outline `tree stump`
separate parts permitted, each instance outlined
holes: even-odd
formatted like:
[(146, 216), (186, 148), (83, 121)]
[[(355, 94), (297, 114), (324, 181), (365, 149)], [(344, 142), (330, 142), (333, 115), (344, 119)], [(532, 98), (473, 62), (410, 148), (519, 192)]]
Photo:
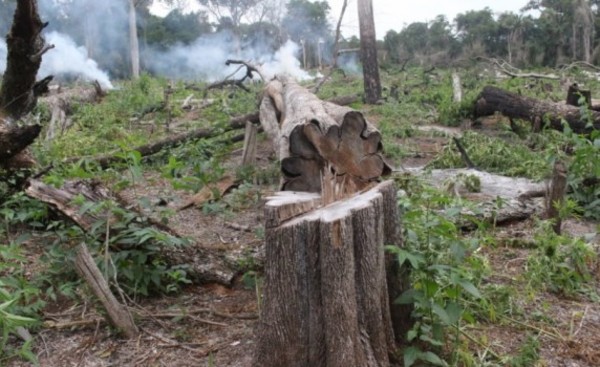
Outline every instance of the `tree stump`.
[(257, 327), (257, 347), (253, 361), (255, 367), (352, 367), (389, 366), (388, 355), (395, 346), (386, 272), (388, 260), (384, 254), (384, 245), (394, 244), (398, 239), (398, 218), (395, 201), (396, 191), (392, 181), (387, 181), (352, 197), (322, 207), (319, 194), (302, 192), (280, 192), (268, 200), (265, 210), (266, 232), (265, 284), (260, 323)]
[[(566, 104), (569, 105), (579, 107), (582, 105), (586, 106), (587, 108), (591, 108), (592, 104), (591, 91), (582, 89), (575, 83), (569, 86), (566, 100)], [(580, 98), (583, 97), (585, 101), (584, 104), (580, 103)]]

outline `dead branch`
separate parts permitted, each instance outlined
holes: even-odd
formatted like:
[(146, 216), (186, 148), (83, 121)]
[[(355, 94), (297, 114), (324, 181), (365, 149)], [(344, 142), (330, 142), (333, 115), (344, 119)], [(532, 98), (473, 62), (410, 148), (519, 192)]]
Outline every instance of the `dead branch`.
[(600, 72), (600, 67), (594, 65), (590, 63), (583, 61), (576, 61), (572, 63), (560, 66), (559, 69), (562, 73), (568, 71), (573, 68), (578, 67), (583, 67), (591, 69), (597, 72)]
[(471, 160), (463, 146), (459, 139), (460, 138), (454, 137), (452, 138), (456, 145), (460, 153), (463, 160), (466, 164), (468, 168), (472, 169), (476, 169), (476, 167), (472, 161)]
[[(29, 196), (47, 204), (54, 210), (60, 213), (86, 231), (90, 231), (95, 223), (102, 219), (89, 211), (83, 213), (75, 198), (82, 197), (88, 202), (97, 203), (108, 200), (117, 202), (114, 195), (106, 188), (96, 182), (76, 181), (67, 181), (60, 189), (45, 184), (37, 180), (29, 180), (29, 185), (24, 192)], [(229, 286), (237, 272), (219, 255), (207, 249), (192, 246), (174, 247), (170, 246), (166, 247), (157, 243), (156, 245), (160, 250), (161, 255), (168, 264), (175, 265), (187, 265), (188, 274), (194, 279), (201, 282), (215, 282)], [(144, 218), (140, 218), (139, 225), (143, 227), (153, 227), (151, 223)]]
[(557, 80), (561, 77), (553, 74), (525, 73), (523, 73), (520, 69), (516, 68), (505, 61), (500, 59), (491, 58), (487, 58), (482, 56), (479, 56), (474, 59), (478, 60), (482, 60), (489, 63), (497, 68), (501, 72), (511, 77), (516, 78), (525, 78), (546, 79)]
[(340, 52), (339, 47), (339, 42), (341, 34), (341, 25), (347, 6), (348, 0), (344, 0), (338, 21), (336, 27), (333, 51), (333, 58), (331, 67), (327, 75), (320, 79), (316, 86), (310, 91), (313, 93), (318, 93), (320, 89), (325, 82), (330, 79), (334, 72), (337, 68), (337, 63)]
[(139, 332), (137, 327), (134, 322), (132, 317), (125, 306), (119, 303), (111, 291), (106, 280), (103, 276), (95, 261), (91, 255), (85, 243), (81, 243), (77, 249), (77, 254), (75, 262), (75, 266), (78, 272), (85, 280), (92, 290), (94, 294), (100, 301), (107, 311), (111, 324), (121, 330), (130, 339), (135, 338)]
[(253, 73), (257, 73), (263, 81), (267, 82), (266, 81), (265, 75), (260, 66), (252, 64), (252, 63), (246, 61), (240, 60), (236, 60), (228, 59), (225, 64), (228, 66), (231, 65), (242, 65), (246, 67), (246, 74), (244, 78), (248, 78), (253, 79)]

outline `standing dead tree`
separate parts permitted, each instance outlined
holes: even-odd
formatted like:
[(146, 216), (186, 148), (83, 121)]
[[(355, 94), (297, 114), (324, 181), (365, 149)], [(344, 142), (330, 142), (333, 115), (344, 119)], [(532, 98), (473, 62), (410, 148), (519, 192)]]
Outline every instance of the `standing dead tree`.
[(365, 96), (366, 103), (373, 104), (377, 102), (381, 99), (381, 91), (382, 91), (379, 73), (376, 36), (374, 20), (372, 0), (357, 0), (358, 9), (360, 33), (361, 53), (361, 58), (363, 69), (363, 73)]
[(342, 107), (319, 99), (307, 90), (288, 78), (280, 76), (267, 84), (260, 108), (260, 118), (263, 128), (272, 141), (280, 161), (283, 175), (283, 190), (315, 192), (321, 191), (321, 174), (328, 166), (338, 181), (344, 184), (340, 187), (344, 192), (353, 193), (363, 189), (383, 175), (389, 174), (391, 170), (382, 157), (381, 133), (366, 120), (362, 114), (347, 107)]
[(36, 0), (18, 0), (11, 29), (7, 37), (7, 64), (0, 91), (0, 165), (5, 167), (20, 166), (14, 162), (26, 161), (17, 156), (27, 155), (22, 151), (36, 139), (41, 130), (41, 126), (19, 126), (14, 122), (35, 108), (37, 97), (48, 90), (48, 83), (52, 80), (51, 76), (36, 83), (36, 76), (42, 60), (42, 55), (55, 46), (46, 44), (41, 32), (47, 24), (42, 22), (39, 16)]

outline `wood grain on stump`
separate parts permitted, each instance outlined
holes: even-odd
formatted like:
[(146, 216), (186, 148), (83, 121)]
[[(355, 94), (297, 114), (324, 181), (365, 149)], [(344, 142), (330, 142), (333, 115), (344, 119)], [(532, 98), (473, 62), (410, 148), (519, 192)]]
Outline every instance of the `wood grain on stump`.
[(389, 366), (388, 355), (395, 346), (386, 272), (387, 260), (384, 254), (384, 246), (397, 239), (397, 211), (389, 209), (395, 206), (395, 189), (392, 181), (387, 181), (343, 201), (320, 207), (315, 193), (280, 193), (266, 203), (266, 239), (265, 284), (261, 320), (257, 328), (257, 347), (254, 358), (254, 367), (308, 367)]

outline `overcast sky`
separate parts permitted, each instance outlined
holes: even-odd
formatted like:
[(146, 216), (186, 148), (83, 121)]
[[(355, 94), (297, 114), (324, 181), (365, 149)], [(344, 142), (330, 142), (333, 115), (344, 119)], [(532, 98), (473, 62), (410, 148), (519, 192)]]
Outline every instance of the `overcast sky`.
[[(400, 31), (405, 25), (419, 21), (430, 21), (440, 14), (445, 15), (451, 23), (457, 14), (472, 10), (481, 10), (487, 6), (495, 13), (510, 11), (517, 12), (526, 5), (527, 0), (416, 0), (409, 1), (404, 0), (373, 0), (373, 5), (377, 38), (382, 39), (389, 29)], [(342, 26), (342, 34), (345, 36), (358, 35), (357, 0), (348, 0), (348, 5)], [(336, 23), (340, 13), (343, 0), (328, 0), (330, 5), (332, 22)]]

